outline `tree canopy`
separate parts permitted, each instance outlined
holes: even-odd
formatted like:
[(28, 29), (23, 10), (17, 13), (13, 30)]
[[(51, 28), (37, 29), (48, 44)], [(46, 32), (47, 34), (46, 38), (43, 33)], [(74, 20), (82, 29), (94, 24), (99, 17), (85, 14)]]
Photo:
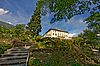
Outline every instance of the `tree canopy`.
[(39, 34), (40, 31), (41, 33), (41, 16), (40, 3), (38, 2), (36, 6), (36, 11), (35, 9), (33, 16), (32, 14), (32, 19), (31, 17), (29, 24), (28, 22), (28, 27), (31, 33), (32, 32), (33, 33), (34, 32), (38, 34)]
[(88, 25), (88, 28), (91, 29), (92, 29), (92, 31), (98, 34), (100, 34), (100, 12), (96, 12), (94, 13), (86, 19), (85, 20)]
[(86, 14), (84, 13), (90, 12), (88, 13), (96, 12), (100, 12), (100, 0), (40, 0), (41, 2), (41, 6), (42, 14), (44, 15), (49, 12), (49, 13), (52, 12), (54, 13), (54, 18), (52, 18), (51, 22), (53, 22), (63, 19), (65, 19), (66, 22), (68, 18), (69, 19), (74, 16), (77, 15)]

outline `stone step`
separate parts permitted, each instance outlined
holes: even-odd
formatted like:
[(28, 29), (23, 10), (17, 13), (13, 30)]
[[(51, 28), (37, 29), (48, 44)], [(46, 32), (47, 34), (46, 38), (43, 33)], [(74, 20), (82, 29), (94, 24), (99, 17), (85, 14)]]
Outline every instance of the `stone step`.
[(16, 53), (12, 54), (1, 54), (1, 57), (5, 57), (14, 56), (25, 56), (29, 54), (27, 53)]
[(22, 52), (17, 51), (19, 52), (15, 52), (9, 51), (11, 52), (6, 52), (3, 54), (24, 54), (29, 53), (25, 51), (25, 52), (20, 51)]
[(13, 50), (9, 50), (12, 51), (29, 51), (25, 49), (11, 49)]
[(10, 52), (7, 51), (3, 54), (10, 54), (21, 53), (28, 53), (28, 51), (8, 51)]
[(28, 49), (23, 48), (19, 47), (21, 48), (17, 47), (13, 47), (15, 48), (8, 49), (8, 50), (3, 53), (5, 54), (1, 54), (0, 62), (0, 66), (26, 66), (26, 62), (28, 54)]
[(27, 59), (27, 55), (25, 56), (15, 56), (5, 57), (1, 57), (0, 60), (9, 60), (20, 59)]
[(0, 66), (5, 65), (10, 65), (21, 64), (26, 63), (26, 60), (25, 59), (21, 59), (19, 60), (10, 60), (2, 61), (0, 62)]
[(26, 63), (19, 63), (21, 64), (17, 64), (9, 65), (11, 64), (7, 65), (1, 65), (4, 66), (26, 66)]
[(23, 47), (14, 47), (11, 49), (26, 49)]
[(23, 49), (14, 48), (7, 50), (8, 51), (27, 51), (27, 49)]
[(10, 63), (17, 62), (26, 61), (26, 59), (14, 59), (12, 60), (0, 60), (0, 63)]
[(9, 49), (6, 51), (27, 51), (29, 49), (21, 48), (16, 47), (14, 48)]

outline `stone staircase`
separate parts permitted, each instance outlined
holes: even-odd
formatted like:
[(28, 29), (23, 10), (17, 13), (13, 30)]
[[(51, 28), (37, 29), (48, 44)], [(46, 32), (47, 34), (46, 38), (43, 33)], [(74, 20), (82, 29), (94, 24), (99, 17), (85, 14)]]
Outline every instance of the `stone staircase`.
[(28, 49), (16, 47), (14, 48), (12, 48), (6, 51), (5, 52), (5, 53), (1, 55), (0, 60), (0, 66), (27, 66), (28, 54)]

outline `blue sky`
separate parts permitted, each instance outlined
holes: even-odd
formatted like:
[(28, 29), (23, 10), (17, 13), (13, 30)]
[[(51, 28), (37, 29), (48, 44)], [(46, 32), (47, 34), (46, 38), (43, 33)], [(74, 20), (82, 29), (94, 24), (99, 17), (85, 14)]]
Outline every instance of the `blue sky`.
[[(19, 24), (26, 24), (28, 23), (30, 18), (31, 18), (32, 15), (34, 10), (35, 10), (35, 7), (37, 0), (0, 0), (0, 21), (4, 21), (14, 25)], [(89, 16), (88, 12), (87, 14), (76, 16), (72, 18), (69, 20), (67, 21), (69, 22), (64, 22), (64, 20), (56, 22), (52, 24), (50, 24), (50, 21), (52, 17), (52, 14), (47, 14), (46, 16), (42, 16), (41, 21), (42, 19), (42, 24), (41, 22), (42, 26), (42, 32), (39, 34), (43, 35), (48, 29), (52, 28), (61, 29), (69, 32), (70, 33), (78, 34), (84, 30), (85, 28), (86, 30), (86, 24), (82, 21), (88, 16)]]

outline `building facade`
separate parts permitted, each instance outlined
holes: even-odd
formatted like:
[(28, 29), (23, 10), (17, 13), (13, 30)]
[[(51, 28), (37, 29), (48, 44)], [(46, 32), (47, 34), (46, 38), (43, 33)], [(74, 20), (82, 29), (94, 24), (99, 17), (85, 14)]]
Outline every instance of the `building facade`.
[(69, 37), (69, 33), (66, 31), (55, 29), (50, 29), (44, 34), (44, 38), (45, 37), (57, 38), (66, 39), (71, 39), (71, 37)]

